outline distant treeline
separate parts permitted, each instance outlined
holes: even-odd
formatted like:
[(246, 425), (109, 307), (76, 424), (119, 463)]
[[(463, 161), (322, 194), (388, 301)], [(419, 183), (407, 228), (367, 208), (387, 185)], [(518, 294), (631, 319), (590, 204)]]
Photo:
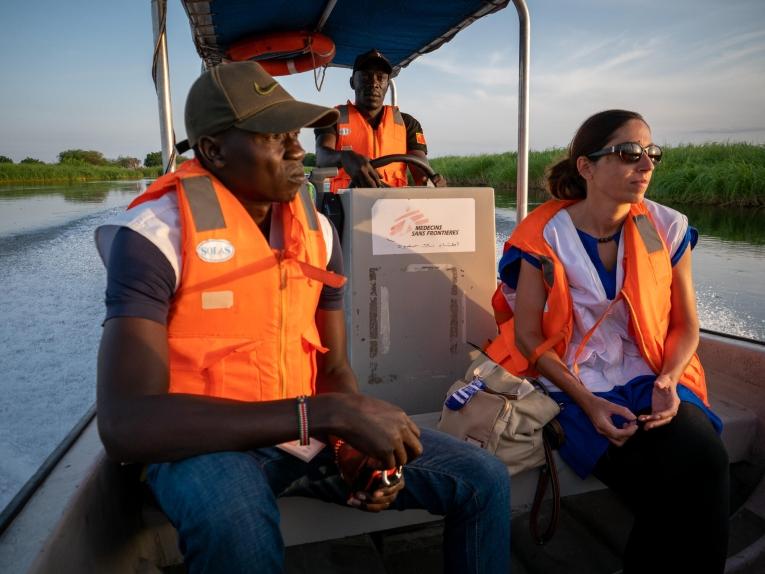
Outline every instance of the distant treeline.
[(158, 177), (162, 172), (162, 167), (141, 167), (133, 169), (116, 166), (73, 165), (61, 164), (16, 164), (0, 163), (0, 184), (43, 183), (74, 183), (88, 181), (109, 181), (154, 178)]
[[(54, 183), (73, 183), (89, 181), (107, 181), (157, 178), (163, 173), (162, 158), (160, 151), (148, 153), (142, 164), (139, 159), (121, 156), (114, 160), (106, 159), (101, 152), (90, 150), (67, 150), (58, 154), (58, 162), (49, 164), (35, 158), (28, 157), (15, 164), (10, 157), (0, 155), (0, 185), (5, 184), (39, 183), (43, 184)], [(315, 154), (307, 153), (303, 162), (306, 167), (315, 166)], [(182, 156), (176, 156), (177, 166), (190, 158)]]
[[(656, 170), (648, 193), (650, 198), (667, 203), (709, 205), (735, 205), (745, 207), (765, 207), (765, 146), (739, 143), (715, 143), (700, 145), (687, 145), (665, 148), (664, 160)], [(59, 154), (59, 164), (46, 164), (30, 157), (17, 164), (0, 155), (0, 184), (78, 182), (82, 181), (154, 178), (161, 174), (161, 152), (148, 153), (143, 165), (135, 158), (104, 159), (100, 152), (81, 150), (67, 150)], [(470, 156), (448, 156), (430, 159), (434, 169), (445, 177), (452, 186), (491, 186), (501, 193), (515, 190), (517, 155), (514, 151), (505, 153)], [(565, 150), (559, 148), (540, 151), (531, 151), (529, 161), (529, 186), (533, 198), (542, 199), (544, 195), (546, 168), (565, 156)], [(315, 158), (314, 154), (307, 154), (304, 165), (313, 165)]]
[[(682, 204), (765, 206), (765, 146), (739, 143), (714, 143), (710, 144), (664, 147), (664, 159), (655, 172), (647, 195), (653, 199), (664, 202)], [(431, 163), (436, 171), (446, 177), (450, 185), (464, 186), (469, 185), (493, 187), (499, 191), (515, 190), (517, 155), (514, 151), (509, 153), (471, 156), (449, 156), (431, 159)], [(529, 187), (541, 198), (545, 187), (545, 172), (548, 167), (566, 155), (565, 149), (551, 149), (538, 152), (531, 151), (529, 159)]]
[(58, 153), (58, 163), (48, 164), (36, 158), (28, 157), (16, 164), (10, 157), (0, 155), (0, 183), (14, 184), (19, 183), (66, 183), (96, 180), (111, 180), (153, 178), (158, 177), (162, 171), (162, 161), (161, 152), (152, 152), (146, 155), (143, 165), (138, 158), (123, 156), (113, 159), (105, 158), (101, 152), (94, 150), (69, 149)]

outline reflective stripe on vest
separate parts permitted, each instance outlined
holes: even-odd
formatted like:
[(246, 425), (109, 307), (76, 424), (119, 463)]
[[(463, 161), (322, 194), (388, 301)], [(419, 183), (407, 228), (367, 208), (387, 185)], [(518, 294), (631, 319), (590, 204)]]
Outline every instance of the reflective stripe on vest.
[[(535, 209), (515, 230), (505, 244), (504, 251), (513, 247), (537, 256), (543, 263), (542, 267), (547, 299), (542, 318), (542, 330), (546, 340), (527, 358), (520, 351), (515, 343), (514, 320), (499, 287), (494, 296), (495, 315), (504, 319), (499, 326), (500, 334), (486, 347), (487, 355), (517, 376), (536, 376), (534, 365), (539, 356), (551, 348), (564, 361), (573, 331), (573, 317), (571, 295), (563, 266), (556, 254), (544, 239), (544, 228), (556, 213), (575, 202), (552, 200)], [(670, 255), (646, 207), (641, 203), (632, 205), (623, 228), (624, 254), (624, 284), (618, 296), (624, 300), (630, 317), (630, 326), (639, 351), (652, 370), (658, 374), (663, 363), (664, 345), (669, 326), (672, 274)], [(698, 357), (694, 354), (680, 381), (708, 404), (704, 373)], [(583, 345), (599, 324), (583, 336)]]
[(162, 177), (131, 205), (154, 198), (173, 190), (177, 191), (181, 229), (183, 260), (181, 282), (172, 303), (168, 320), (168, 339), (170, 355), (170, 392), (206, 395), (248, 401), (263, 401), (314, 393), (317, 351), (324, 351), (315, 325), (315, 314), (323, 283), (342, 283), (342, 278), (325, 270), (326, 247), (315, 209), (306, 190), (302, 189), (290, 203), (281, 205), (279, 212), (283, 241), (282, 249), (273, 249), (239, 201), (213, 176), (194, 160), (183, 164), (177, 172)]
[[(381, 120), (376, 129), (372, 129), (369, 123), (353, 104), (349, 102), (345, 105), (336, 106), (341, 114), (337, 126), (336, 150), (352, 150), (371, 159), (393, 154), (407, 154), (406, 129), (403, 118), (398, 108), (391, 106), (384, 106)], [(402, 187), (407, 186), (406, 165), (398, 162), (377, 169), (381, 179), (391, 187)], [(349, 188), (351, 179), (344, 170), (340, 169), (337, 176), (331, 180), (331, 190), (334, 194), (340, 189)]]
[(195, 229), (198, 232), (207, 231), (216, 229), (225, 228), (225, 223), (217, 197), (210, 178), (205, 176), (188, 177), (183, 180), (183, 184), (190, 209)]

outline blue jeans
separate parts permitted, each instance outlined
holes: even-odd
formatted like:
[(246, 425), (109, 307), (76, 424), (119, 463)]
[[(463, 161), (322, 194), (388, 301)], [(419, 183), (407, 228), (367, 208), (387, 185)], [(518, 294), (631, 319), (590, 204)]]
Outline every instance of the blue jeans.
[[(282, 573), (284, 562), (284, 547), (279, 527), (277, 497), (293, 495), (310, 496), (344, 504), (348, 494), (327, 447), (307, 464), (275, 447), (243, 452), (218, 452), (169, 463), (151, 464), (148, 469), (148, 482), (161, 508), (178, 530), (181, 548), (189, 572), (251, 572), (256, 563), (259, 573)], [(510, 488), (508, 471), (499, 460), (480, 449), (437, 431), (422, 429), (423, 455), (404, 467), (405, 489), (400, 492), (391, 509), (425, 509), (435, 514), (445, 515), (444, 554), (445, 572), (464, 573), (509, 573), (510, 533)]]

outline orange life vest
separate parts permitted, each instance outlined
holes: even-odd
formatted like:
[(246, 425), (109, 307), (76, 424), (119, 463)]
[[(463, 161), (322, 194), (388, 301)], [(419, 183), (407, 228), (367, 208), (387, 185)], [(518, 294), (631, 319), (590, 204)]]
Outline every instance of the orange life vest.
[(305, 185), (290, 204), (282, 204), (280, 221), (284, 239), (282, 248), (274, 249), (234, 195), (196, 161), (185, 162), (176, 172), (159, 178), (145, 192), (131, 203), (131, 207), (173, 191), (177, 191), (181, 229), (182, 267), (180, 284), (172, 302), (168, 320), (168, 336), (170, 360), (170, 392), (213, 396), (246, 401), (263, 401), (314, 394), (316, 367), (315, 352), (324, 352), (315, 322), (315, 313), (323, 283), (340, 287), (346, 279), (326, 270), (326, 248), (318, 217)]
[[(572, 300), (564, 267), (553, 250), (543, 237), (544, 228), (554, 215), (575, 201), (551, 200), (538, 207), (519, 224), (505, 244), (504, 251), (514, 247), (537, 257), (540, 262), (547, 298), (542, 318), (542, 330), (546, 340), (527, 359), (517, 347), (515, 342), (513, 313), (499, 287), (493, 297), (492, 302), (500, 333), (485, 349), (490, 357), (518, 376), (535, 376), (539, 373), (533, 368), (537, 358), (551, 348), (563, 361), (572, 336), (573, 322)], [(630, 332), (642, 356), (652, 370), (658, 375), (663, 364), (664, 346), (669, 326), (671, 299), (672, 267), (669, 251), (657, 231), (649, 211), (642, 203), (632, 205), (623, 227), (624, 255), (624, 285), (615, 299), (623, 298), (630, 317)], [(704, 371), (695, 353), (679, 381), (708, 404)], [(585, 335), (582, 345), (590, 338)]]
[[(364, 116), (349, 100), (346, 105), (337, 106), (340, 116), (337, 126), (336, 150), (351, 150), (372, 159), (392, 154), (407, 154), (406, 129), (403, 118), (397, 107), (384, 106), (382, 119), (376, 129), (373, 129)], [(406, 164), (397, 162), (377, 169), (383, 181), (393, 187), (403, 187), (407, 185)], [(350, 176), (341, 168), (336, 177), (332, 179), (330, 189), (333, 193), (349, 187), (351, 180)]]

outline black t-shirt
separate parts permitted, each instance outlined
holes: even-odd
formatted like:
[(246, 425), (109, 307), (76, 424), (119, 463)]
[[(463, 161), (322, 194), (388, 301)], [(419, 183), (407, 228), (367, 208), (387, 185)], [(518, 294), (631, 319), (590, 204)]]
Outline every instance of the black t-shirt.
[[(156, 245), (140, 234), (124, 226), (116, 234), (113, 241), (107, 270), (106, 307), (106, 320), (116, 317), (136, 317), (149, 319), (166, 325), (172, 298), (175, 292), (176, 274), (167, 258)], [(318, 307), (325, 310), (336, 310), (342, 308), (344, 287), (336, 288), (325, 285), (322, 290)], [(333, 225), (333, 244), (332, 253), (326, 269), (343, 275), (342, 253), (337, 233)]]
[[(401, 114), (406, 129), (407, 153), (417, 149), (427, 154), (427, 148), (423, 131), (420, 123), (417, 119), (410, 115), (402, 112)], [(329, 133), (334, 133), (337, 137), (337, 124), (324, 128), (315, 128), (315, 137)], [(382, 112), (375, 121), (378, 125), (382, 118)], [(377, 129), (377, 125), (370, 123), (373, 129)]]

